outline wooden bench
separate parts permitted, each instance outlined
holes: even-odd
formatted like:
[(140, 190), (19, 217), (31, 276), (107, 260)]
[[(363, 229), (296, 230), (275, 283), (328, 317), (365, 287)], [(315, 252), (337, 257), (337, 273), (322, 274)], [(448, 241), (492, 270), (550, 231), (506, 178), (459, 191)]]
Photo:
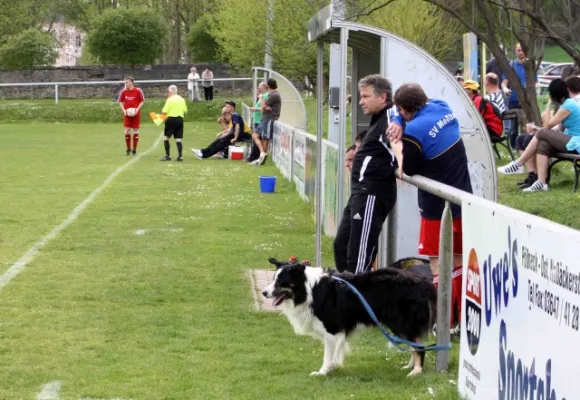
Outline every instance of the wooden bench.
[(577, 192), (580, 175), (580, 154), (574, 153), (559, 153), (552, 156), (553, 161), (550, 162), (547, 174), (547, 183), (549, 183), (551, 176), (552, 168), (557, 164), (561, 162), (572, 162), (575, 174), (574, 186), (572, 192)]

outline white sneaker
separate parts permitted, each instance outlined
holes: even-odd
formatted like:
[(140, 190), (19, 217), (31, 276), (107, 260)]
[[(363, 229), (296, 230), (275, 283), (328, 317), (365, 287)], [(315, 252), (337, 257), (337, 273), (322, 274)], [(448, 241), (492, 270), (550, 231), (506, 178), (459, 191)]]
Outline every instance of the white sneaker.
[(261, 165), (264, 161), (267, 155), (267, 153), (261, 152), (259, 158), (253, 162), (252, 161), (252, 165)]
[(191, 150), (192, 152), (197, 158), (202, 159), (203, 159), (203, 155), (201, 151), (201, 150), (196, 149), (192, 148)]
[(259, 159), (257, 161), (256, 165), (260, 165), (264, 164), (265, 161), (268, 155), (267, 153), (261, 153)]
[(497, 169), (500, 173), (508, 175), (517, 174), (521, 174), (525, 173), (525, 169), (523, 166), (519, 166), (513, 161), (508, 164), (504, 166)]
[(535, 182), (529, 187), (525, 189), (523, 189), (523, 192), (529, 193), (531, 192), (544, 191), (548, 191), (549, 189), (548, 185), (546, 184), (544, 184), (538, 180)]

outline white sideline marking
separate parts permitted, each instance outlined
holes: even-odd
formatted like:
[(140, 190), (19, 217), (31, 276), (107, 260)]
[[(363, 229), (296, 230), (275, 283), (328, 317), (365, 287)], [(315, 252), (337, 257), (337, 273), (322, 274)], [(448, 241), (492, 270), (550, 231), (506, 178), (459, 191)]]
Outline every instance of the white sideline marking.
[(43, 247), (53, 239), (63, 230), (76, 220), (80, 214), (98, 195), (102, 193), (111, 182), (122, 172), (127, 168), (138, 161), (141, 157), (146, 155), (153, 151), (157, 147), (161, 140), (161, 134), (151, 148), (133, 158), (129, 161), (116, 169), (107, 179), (84, 200), (80, 203), (62, 223), (57, 226), (48, 234), (35, 244), (15, 263), (3, 274), (0, 277), (0, 291), (13, 279), (30, 263)]
[(182, 228), (175, 228), (167, 229), (161, 228), (163, 229), (139, 229), (135, 231), (135, 234), (138, 235), (144, 235), (145, 233), (154, 231), (167, 232), (179, 233), (184, 231), (184, 229)]
[(36, 400), (60, 400), (59, 394), (61, 383), (60, 381), (52, 381), (43, 386), (43, 387), (36, 397)]
[[(61, 381), (52, 381), (43, 386), (42, 390), (36, 395), (36, 400), (60, 400), (59, 392), (61, 387)], [(121, 398), (95, 399), (95, 398), (82, 398), (78, 400), (125, 400)]]

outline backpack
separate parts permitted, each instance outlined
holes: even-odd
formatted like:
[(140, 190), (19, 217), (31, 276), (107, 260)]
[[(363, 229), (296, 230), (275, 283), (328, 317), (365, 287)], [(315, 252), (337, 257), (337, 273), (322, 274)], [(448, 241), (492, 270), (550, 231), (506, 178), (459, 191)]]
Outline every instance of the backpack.
[(494, 103), (482, 96), (479, 95), (475, 97), (481, 97), (481, 101), (479, 106), (479, 110), (478, 110), (483, 117), (487, 104), (491, 104), (493, 110), (496, 116), (497, 115), (501, 120), (502, 114), (499, 109)]

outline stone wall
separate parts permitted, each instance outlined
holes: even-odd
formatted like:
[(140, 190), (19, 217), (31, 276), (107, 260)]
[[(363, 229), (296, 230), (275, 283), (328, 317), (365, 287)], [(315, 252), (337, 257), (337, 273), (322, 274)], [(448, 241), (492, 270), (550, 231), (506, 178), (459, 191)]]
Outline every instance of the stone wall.
[[(155, 65), (133, 70), (129, 67), (106, 66), (108, 67), (87, 66), (51, 68), (26, 72), (18, 72), (0, 71), (0, 83), (63, 82), (78, 82), (121, 81), (126, 76), (133, 76), (136, 81), (143, 80), (153, 80), (186, 79), (189, 72), (189, 65)], [(124, 87), (120, 82), (119, 85), (108, 84), (74, 85), (59, 85), (59, 98), (112, 98)], [(22, 99), (55, 98), (55, 86), (28, 86), (24, 87), (13, 86), (9, 87), (0, 87), (0, 99)], [(214, 81), (214, 95), (243, 95), (251, 93), (252, 81)], [(146, 97), (166, 97), (168, 83), (150, 84), (137, 82), (138, 86), (143, 89)], [(244, 74), (232, 74), (227, 65), (214, 65), (208, 65), (214, 73), (214, 78), (251, 77), (251, 72)], [(186, 94), (187, 82), (177, 84), (180, 93)], [(200, 76), (207, 64), (196, 65)], [(201, 95), (203, 95), (203, 91), (200, 87)]]

